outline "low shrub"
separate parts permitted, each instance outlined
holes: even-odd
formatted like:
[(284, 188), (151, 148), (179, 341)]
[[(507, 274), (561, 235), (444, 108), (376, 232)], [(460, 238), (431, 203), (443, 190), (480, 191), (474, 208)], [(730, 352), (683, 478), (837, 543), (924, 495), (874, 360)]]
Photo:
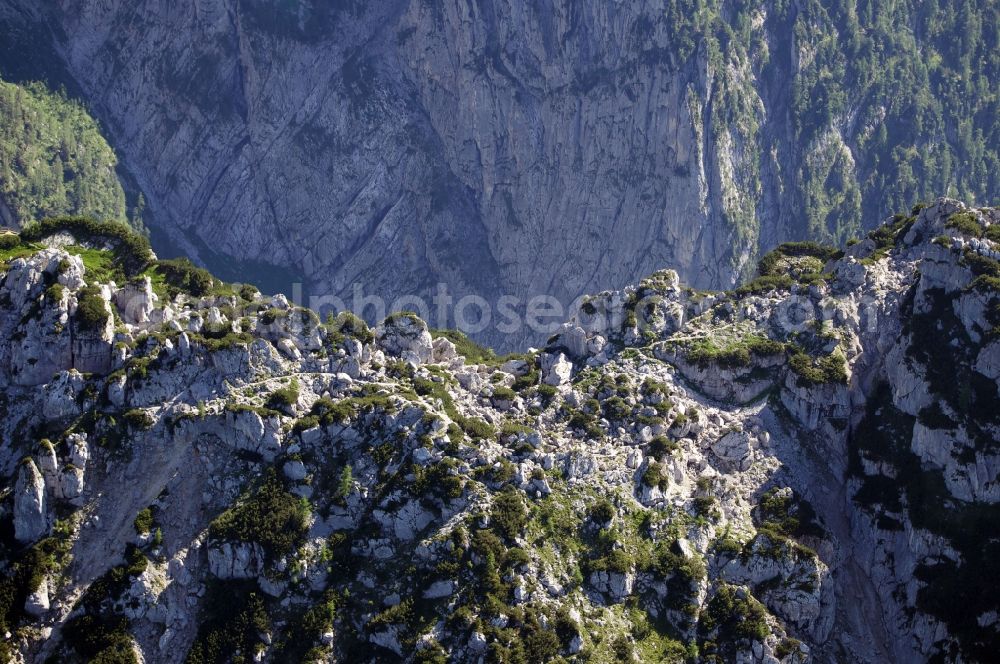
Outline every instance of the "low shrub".
[(303, 543), (309, 527), (309, 508), (307, 502), (286, 491), (272, 468), (260, 486), (243, 497), (213, 521), (209, 528), (209, 534), (212, 539), (259, 543), (273, 557), (278, 557), (295, 549)]
[(50, 218), (25, 226), (21, 233), (22, 240), (28, 242), (37, 242), (52, 235), (62, 232), (67, 232), (73, 235), (78, 241), (90, 243), (106, 243), (112, 246), (112, 251), (127, 276), (133, 276), (143, 270), (153, 259), (154, 255), (148, 240), (144, 237), (134, 232), (126, 225), (114, 222), (102, 222), (86, 217), (61, 216)]
[(588, 509), (588, 517), (596, 524), (604, 524), (608, 523), (612, 520), (616, 513), (614, 505), (606, 499), (601, 499)]
[(110, 317), (106, 304), (100, 294), (100, 290), (94, 286), (86, 286), (77, 292), (78, 304), (75, 319), (81, 331), (88, 332), (98, 332), (103, 331)]
[(155, 261), (152, 265), (152, 269), (163, 276), (165, 283), (177, 290), (182, 291), (194, 296), (199, 297), (209, 294), (216, 284), (214, 277), (206, 270), (196, 266), (186, 258), (176, 258), (178, 259), (161, 260)]
[(763, 276), (776, 276), (775, 273), (782, 257), (813, 257), (825, 262), (838, 257), (843, 253), (835, 248), (808, 241), (802, 242), (788, 242), (780, 244), (777, 248), (764, 255), (758, 263), (758, 275)]
[(661, 491), (666, 489), (669, 483), (669, 478), (663, 466), (655, 461), (650, 461), (642, 476), (641, 480), (644, 485), (652, 488), (657, 486)]
[(842, 356), (836, 353), (815, 360), (809, 355), (803, 351), (795, 351), (789, 359), (789, 367), (797, 375), (799, 385), (806, 386), (835, 383), (846, 384), (848, 378), (846, 364)]
[(522, 498), (517, 490), (508, 486), (495, 499), (492, 506), (490, 522), (492, 528), (508, 540), (512, 540), (519, 535), (527, 523), (527, 511)]
[(280, 388), (271, 393), (267, 401), (267, 407), (276, 410), (288, 410), (296, 404), (300, 395), (300, 388), (298, 383), (294, 378), (287, 387)]
[(470, 364), (494, 364), (499, 360), (494, 351), (471, 340), (464, 334), (458, 330), (450, 329), (436, 329), (431, 331), (432, 337), (437, 338), (441, 337), (449, 340), (455, 345), (457, 353), (465, 357)]
[(648, 455), (658, 460), (671, 453), (679, 449), (679, 444), (675, 441), (673, 441), (666, 437), (661, 435), (653, 438), (649, 443), (647, 447), (647, 451)]
[(781, 275), (768, 275), (758, 277), (752, 281), (737, 288), (735, 292), (737, 296), (743, 296), (768, 292), (776, 290), (787, 290), (791, 288), (795, 281), (788, 275)]
[(490, 424), (481, 419), (473, 417), (463, 417), (455, 421), (468, 436), (474, 439), (488, 439), (495, 436), (495, 430)]
[(154, 425), (155, 421), (151, 415), (146, 411), (142, 409), (132, 409), (125, 412), (123, 415), (124, 420), (130, 428), (138, 430), (145, 430), (149, 429)]
[(366, 323), (358, 316), (348, 311), (340, 313), (337, 317), (328, 323), (328, 326), (332, 332), (354, 337), (362, 343), (371, 343), (374, 339), (374, 334)]
[(143, 535), (151, 532), (154, 524), (153, 514), (151, 508), (147, 507), (139, 512), (133, 522), (134, 528), (137, 534)]
[(946, 227), (955, 229), (963, 234), (978, 238), (983, 236), (984, 231), (983, 227), (979, 222), (975, 215), (969, 212), (957, 212), (950, 215), (946, 223)]
[(763, 606), (751, 596), (723, 583), (708, 604), (701, 617), (700, 628), (703, 634), (718, 630), (719, 640), (730, 643), (741, 640), (762, 641), (771, 633), (767, 621), (767, 613)]
[(513, 401), (517, 394), (510, 388), (503, 386), (498, 386), (493, 389), (492, 399), (496, 400)]
[(198, 622), (198, 633), (185, 659), (188, 664), (212, 664), (229, 661), (248, 661), (259, 646), (263, 646), (263, 635), (271, 631), (270, 621), (263, 599), (256, 587), (256, 582), (215, 580), (208, 585)]

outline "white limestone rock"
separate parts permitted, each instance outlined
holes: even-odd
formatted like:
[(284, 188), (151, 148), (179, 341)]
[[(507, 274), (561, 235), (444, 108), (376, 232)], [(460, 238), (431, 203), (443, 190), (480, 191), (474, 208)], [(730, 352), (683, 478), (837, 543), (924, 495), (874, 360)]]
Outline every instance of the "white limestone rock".
[(50, 607), (49, 588), (49, 584), (48, 577), (43, 577), (39, 587), (29, 594), (25, 601), (24, 610), (32, 617), (39, 618), (49, 611)]
[(406, 314), (396, 314), (387, 318), (377, 330), (376, 339), (385, 352), (394, 356), (413, 359), (417, 365), (433, 361), (433, 341), (425, 323), (416, 317)]
[(542, 380), (545, 384), (557, 387), (561, 386), (568, 382), (572, 374), (573, 365), (562, 352), (555, 354), (547, 353), (540, 356), (540, 363), (542, 375)]

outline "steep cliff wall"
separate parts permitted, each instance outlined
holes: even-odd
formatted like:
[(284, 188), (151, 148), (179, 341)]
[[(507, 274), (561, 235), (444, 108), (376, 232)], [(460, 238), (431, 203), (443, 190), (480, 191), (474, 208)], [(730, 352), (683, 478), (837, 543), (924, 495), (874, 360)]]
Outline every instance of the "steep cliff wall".
[[(301, 275), (313, 293), (350, 294), (354, 282), (383, 297), (432, 292), (437, 281), (447, 283), (455, 294), (552, 294), (567, 300), (585, 292), (621, 286), (667, 263), (696, 287), (725, 287), (750, 274), (758, 247), (806, 237), (840, 242), (860, 230), (861, 219), (877, 219), (934, 192), (953, 192), (988, 203), (997, 197), (997, 102), (987, 82), (999, 75), (995, 45), (996, 12), (969, 2), (937, 7), (904, 3), (860, 9), (839, 0), (756, 4), (670, 0), (655, 3), (495, 2), (272, 3), (255, 0), (48, 2), (5, 1), (7, 14), (15, 7), (46, 25), (66, 66), (108, 127), (114, 144), (146, 194), (156, 225), (186, 251), (231, 278), (267, 263)], [(486, 337), (509, 347), (520, 340), (486, 333)]]

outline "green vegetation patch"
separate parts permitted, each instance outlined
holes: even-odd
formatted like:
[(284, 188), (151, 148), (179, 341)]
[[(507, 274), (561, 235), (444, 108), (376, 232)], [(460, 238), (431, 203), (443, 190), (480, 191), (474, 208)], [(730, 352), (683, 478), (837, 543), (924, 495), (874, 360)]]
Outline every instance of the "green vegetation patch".
[(95, 286), (87, 286), (79, 290), (77, 294), (78, 300), (78, 305), (75, 318), (80, 330), (84, 332), (100, 332), (104, 330), (110, 317), (106, 303), (100, 295), (100, 290)]
[(222, 581), (216, 580), (209, 584), (201, 608), (198, 634), (185, 659), (185, 664), (222, 664), (235, 661), (252, 662), (256, 653), (265, 651), (264, 635), (271, 632), (271, 622), (262, 596), (257, 589), (257, 581)]
[(77, 241), (93, 246), (108, 245), (126, 276), (133, 276), (141, 272), (154, 257), (148, 239), (136, 233), (124, 224), (113, 222), (102, 222), (86, 217), (74, 217), (66, 216), (48, 218), (26, 225), (21, 232), (22, 240), (28, 242), (38, 242), (49, 236), (64, 232), (70, 233)]
[(767, 621), (767, 612), (763, 605), (744, 589), (722, 583), (699, 618), (699, 636), (701, 640), (701, 653), (707, 656), (734, 655), (741, 645), (751, 641), (763, 641), (772, 633)]
[(277, 389), (270, 394), (267, 401), (266, 407), (278, 411), (288, 411), (297, 403), (300, 396), (300, 386), (297, 380), (294, 379), (285, 387)]
[(352, 337), (365, 344), (373, 342), (375, 337), (374, 333), (362, 319), (351, 312), (345, 311), (335, 316), (329, 315), (326, 322), (326, 327), (330, 336), (330, 341), (335, 345), (340, 344), (346, 335)]
[(796, 350), (789, 359), (789, 368), (797, 377), (797, 381), (800, 386), (812, 386), (826, 384), (846, 384), (848, 379), (846, 363), (842, 354), (836, 351), (829, 355), (818, 358), (814, 358), (804, 351)]
[(272, 468), (259, 486), (238, 500), (236, 504), (217, 517), (210, 525), (209, 534), (212, 539), (259, 543), (272, 558), (285, 554), (295, 549), (303, 543), (309, 526), (310, 512), (308, 502), (287, 492)]
[(808, 536), (815, 537), (823, 537), (824, 530), (817, 520), (815, 511), (809, 503), (796, 495), (781, 492), (775, 487), (762, 494), (757, 510), (754, 515), (758, 529), (785, 537), (796, 539)]
[(135, 657), (128, 619), (115, 611), (112, 602), (120, 597), (130, 584), (132, 579), (146, 571), (148, 561), (144, 554), (134, 545), (128, 544), (125, 554), (126, 562), (111, 569), (92, 583), (78, 602), (74, 615), (67, 623), (63, 631), (64, 643), (85, 661), (109, 664), (134, 664), (139, 660)]
[(685, 356), (688, 362), (704, 367), (714, 364), (726, 368), (740, 368), (750, 366), (753, 357), (763, 357), (777, 355), (784, 352), (786, 346), (782, 343), (756, 334), (752, 334), (740, 339), (730, 340), (722, 345), (707, 337), (691, 343), (688, 347)]
[(804, 242), (789, 242), (783, 243), (763, 256), (758, 263), (758, 275), (763, 276), (775, 276), (791, 267), (795, 267), (798, 263), (787, 259), (800, 258), (813, 258), (818, 260), (821, 268), (823, 263), (843, 256), (843, 252), (833, 247), (826, 246), (815, 242), (808, 241)]
[[(40, 541), (17, 555), (11, 557), (9, 565), (0, 572), (0, 632), (15, 632), (20, 624), (26, 617), (24, 610), (25, 600), (40, 587), (45, 577), (63, 570), (70, 562), (71, 541), (69, 524), (64, 521), (58, 521), (53, 530), (53, 535)], [(1, 646), (0, 653), (4, 653)]]
[(457, 353), (465, 357), (470, 364), (486, 364), (491, 365), (497, 363), (498, 358), (494, 351), (473, 341), (460, 331), (455, 329), (434, 329), (430, 331), (433, 338), (446, 338), (455, 345)]
[(205, 269), (197, 267), (189, 260), (185, 258), (155, 261), (147, 268), (146, 273), (156, 285), (161, 285), (165, 290), (165, 294), (169, 297), (179, 292), (183, 292), (198, 297), (210, 294), (215, 287), (222, 284)]
[(970, 212), (957, 212), (950, 215), (946, 223), (946, 227), (955, 229), (961, 233), (972, 237), (979, 238), (983, 236), (984, 232), (984, 228), (977, 218), (976, 215)]
[[(126, 198), (116, 173), (117, 158), (94, 120), (82, 104), (68, 98), (64, 91), (53, 92), (41, 83), (16, 84), (0, 81), (0, 197), (23, 225), (29, 220), (58, 215), (86, 215), (126, 222)], [(141, 228), (141, 220), (136, 217), (134, 223)]]

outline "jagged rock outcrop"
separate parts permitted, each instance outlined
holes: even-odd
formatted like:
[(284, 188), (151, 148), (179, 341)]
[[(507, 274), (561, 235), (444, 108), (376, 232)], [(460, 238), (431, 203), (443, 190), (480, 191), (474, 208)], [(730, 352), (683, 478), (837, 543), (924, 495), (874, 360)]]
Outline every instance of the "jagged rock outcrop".
[(43, 536), (48, 530), (48, 516), (46, 508), (46, 496), (44, 480), (33, 460), (27, 459), (20, 464), (14, 489), (14, 508), (13, 521), (15, 538), (21, 542), (33, 542)]
[[(20, 544), (4, 560), (19, 602), (8, 618), (18, 631), (2, 643), (12, 661), (83, 660), (93, 648), (133, 647), (145, 661), (179, 662), (218, 643), (278, 663), (311, 654), (333, 661), (445, 656), (461, 661), (528, 648), (539, 660), (625, 657), (652, 648), (670, 655), (751, 662), (928, 661), (945, 656), (985, 662), (995, 642), (997, 599), (978, 574), (990, 566), (1000, 493), (998, 378), (992, 355), (1000, 318), (999, 212), (943, 199), (896, 218), (844, 252), (809, 244), (784, 244), (762, 260), (761, 277), (733, 292), (706, 293), (680, 287), (675, 275), (662, 271), (623, 291), (598, 294), (541, 349), (499, 359), (455, 335), (446, 343), (410, 314), (391, 316), (375, 331), (348, 315), (327, 322), (284, 301), (213, 282), (213, 292), (197, 296), (177, 286), (146, 295), (155, 282), (102, 283), (83, 268), (56, 299), (42, 288), (48, 266), (72, 264), (72, 248), (32, 250), (9, 263), (0, 287), (0, 323), (58, 344), (73, 332), (20, 327), (24, 310), (44, 318), (90, 296), (93, 319), (111, 309), (114, 361), (101, 374), (74, 370), (71, 357), (38, 385), (24, 384), (7, 345), (1, 369), (7, 416), (1, 424), (0, 468), (14, 489), (0, 510)], [(154, 308), (131, 318), (117, 310), (135, 291)], [(96, 620), (110, 627), (83, 642), (79, 631)]]
[(426, 324), (416, 316), (405, 314), (391, 315), (375, 333), (381, 345), (388, 354), (399, 357), (415, 364), (425, 363), (431, 360), (435, 353), (432, 339)]

